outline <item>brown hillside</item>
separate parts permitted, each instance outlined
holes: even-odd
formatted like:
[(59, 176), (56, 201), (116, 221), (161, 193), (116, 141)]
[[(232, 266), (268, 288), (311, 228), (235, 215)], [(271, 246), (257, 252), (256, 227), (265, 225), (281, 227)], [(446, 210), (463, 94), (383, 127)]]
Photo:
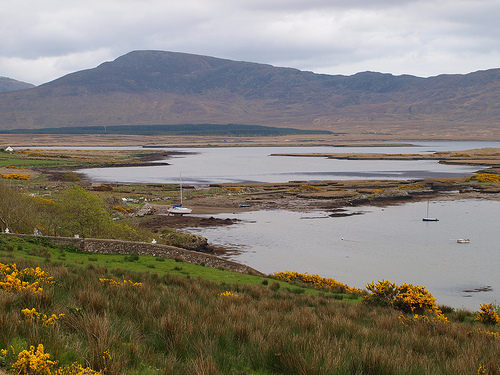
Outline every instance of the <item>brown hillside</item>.
[(32, 84), (31, 84), (15, 80), (10, 78), (4, 77), (0, 77), (0, 92), (5, 92), (10, 91), (21, 90), (29, 88), (36, 87)]
[(337, 132), (372, 132), (398, 134), (412, 133), (446, 138), (457, 133), (471, 138), (498, 139), (500, 120), (500, 68), (463, 75), (443, 75), (427, 78), (406, 75), (400, 76), (370, 72), (359, 73), (352, 76), (326, 75), (260, 64), (227, 60), (204, 56), (158, 51), (135, 51), (92, 69), (76, 72), (40, 86), (26, 90), (0, 93), (0, 130), (27, 128), (103, 125), (171, 124), (198, 123), (232, 123), (295, 127), (305, 129), (322, 129)]

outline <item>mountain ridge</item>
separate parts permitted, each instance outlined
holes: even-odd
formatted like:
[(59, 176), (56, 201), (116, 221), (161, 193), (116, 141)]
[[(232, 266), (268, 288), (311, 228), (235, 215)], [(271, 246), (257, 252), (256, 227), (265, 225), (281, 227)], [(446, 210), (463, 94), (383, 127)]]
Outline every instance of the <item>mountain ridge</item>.
[(35, 85), (10, 78), (6, 77), (0, 77), (0, 92), (4, 92), (20, 90), (31, 88), (35, 87)]
[(387, 73), (362, 72), (349, 76), (320, 74), (262, 64), (221, 59), (214, 57), (162, 51), (133, 51), (109, 62), (105, 62), (94, 68), (71, 73), (50, 82), (25, 90), (0, 93), (0, 130), (23, 128), (112, 125), (168, 125), (188, 123), (250, 124), (325, 130), (340, 132), (356, 129), (366, 131), (415, 131), (422, 127), (428, 132), (450, 133), (465, 128), (481, 137), (496, 132), (500, 123), (500, 69), (492, 69), (464, 74), (446, 74), (425, 78), (408, 75), (395, 76)]

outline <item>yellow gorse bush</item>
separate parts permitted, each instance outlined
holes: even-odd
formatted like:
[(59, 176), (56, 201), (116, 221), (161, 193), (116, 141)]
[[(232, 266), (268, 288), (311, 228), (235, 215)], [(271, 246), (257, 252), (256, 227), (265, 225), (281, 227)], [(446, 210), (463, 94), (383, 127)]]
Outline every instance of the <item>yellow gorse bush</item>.
[(16, 362), (12, 365), (11, 369), (15, 374), (32, 375), (51, 375), (51, 369), (55, 364), (55, 362), (50, 360), (50, 354), (44, 352), (44, 348), (42, 344), (39, 344), (36, 350), (35, 350), (34, 346), (30, 346), (30, 350), (24, 350), (18, 354)]
[(500, 323), (500, 317), (492, 303), (488, 304), (481, 304), (480, 307), (480, 311), (478, 311), (478, 315), (475, 320), (481, 322), (489, 324), (495, 324)]
[(109, 284), (107, 285), (116, 286), (126, 286), (126, 285), (134, 287), (142, 287), (142, 283), (138, 282), (134, 282), (130, 280), (123, 280), (123, 282), (119, 282), (112, 279), (99, 278), (99, 281), (104, 285)]
[(5, 168), (10, 169), (26, 169), (25, 167), (11, 166), (5, 166)]
[(419, 322), (428, 323), (430, 322), (430, 318), (428, 316), (424, 315), (415, 314), (412, 318), (409, 318), (403, 315), (399, 316), (398, 318), (401, 323), (405, 325), (411, 325), (411, 324)]
[(499, 339), (500, 339), (500, 333), (498, 332), (482, 330), (481, 328), (478, 328), (478, 333), (483, 334), (489, 337), (491, 337), (496, 340)]
[(403, 311), (408, 312), (413, 312), (417, 311), (421, 312), (427, 310), (433, 310), (434, 308), (436, 300), (427, 290), (424, 286), (415, 286), (411, 284), (404, 283), (398, 288), (398, 292), (393, 303), (397, 308)]
[[(45, 353), (43, 344), (39, 344), (36, 350), (34, 346), (31, 346), (29, 350), (23, 350), (16, 356), (13, 347), (11, 347), (12, 355), (15, 361), (10, 368), (11, 372), (15, 374), (26, 375), (85, 375), (102, 374), (101, 372), (93, 370), (88, 367), (84, 367), (76, 362), (71, 365), (55, 369), (53, 367), (57, 366), (57, 362), (50, 359), (50, 353)], [(1, 348), (0, 353), (2, 357), (10, 356), (10, 351)], [(110, 359), (111, 357), (107, 349), (103, 356)]]
[(478, 375), (488, 375), (487, 370), (486, 372), (486, 367), (482, 365), (480, 365), (478, 369)]
[(5, 179), (22, 180), (30, 180), (28, 179), (32, 176), (28, 174), (24, 174), (12, 173), (10, 174), (0, 174), (1, 177)]
[(219, 296), (228, 297), (238, 297), (238, 294), (233, 293), (229, 291), (225, 291), (225, 292), (219, 294)]
[(95, 371), (88, 367), (84, 368), (79, 364), (75, 363), (71, 365), (66, 367), (57, 369), (50, 374), (55, 375), (85, 375), (102, 374), (101, 372)]
[(49, 326), (55, 324), (56, 321), (66, 316), (64, 315), (66, 314), (58, 314), (60, 315), (53, 314), (50, 316), (37, 312), (35, 308), (30, 309), (26, 308), (26, 309), (21, 310), (27, 321), (36, 323), (40, 322), (41, 323), (45, 326)]
[(311, 185), (304, 184), (297, 187), (292, 188), (287, 191), (290, 193), (309, 192), (314, 192), (321, 191), (321, 189), (315, 186)]
[(324, 278), (317, 275), (312, 275), (304, 274), (296, 272), (292, 272), (288, 270), (284, 272), (276, 272), (273, 276), (284, 281), (290, 282), (299, 281), (312, 285), (320, 289), (325, 289), (355, 294), (361, 294), (364, 292), (362, 290), (348, 286), (331, 278)]
[(39, 197), (34, 197), (34, 199), (40, 203), (48, 204), (51, 205), (55, 205), (55, 202), (51, 200), (45, 198)]
[(241, 188), (235, 187), (231, 187), (231, 186), (229, 187), (224, 187), (223, 190), (225, 191), (241, 193), (243, 190)]
[(500, 175), (498, 175), (490, 173), (479, 173), (469, 178), (467, 181), (474, 182), (472, 181), (483, 182), (500, 182)]
[(406, 185), (401, 185), (397, 186), (397, 189), (410, 190), (421, 190), (426, 189), (426, 186), (422, 185), (414, 184), (410, 184)]
[(363, 303), (373, 305), (390, 306), (407, 313), (414, 313), (413, 321), (424, 319), (417, 314), (429, 313), (433, 313), (439, 321), (447, 322), (447, 319), (436, 304), (436, 299), (429, 293), (425, 287), (421, 286), (416, 286), (404, 283), (400, 286), (389, 281), (385, 280), (379, 281), (375, 284), (374, 282), (366, 285), (366, 289), (371, 293), (363, 298)]
[(379, 280), (376, 284), (373, 282), (366, 285), (366, 289), (371, 293), (370, 295), (365, 297), (366, 300), (370, 299), (374, 304), (381, 305), (391, 305), (398, 291), (398, 286), (395, 284), (387, 280)]
[(17, 269), (16, 264), (11, 264), (9, 265), (0, 263), (0, 288), (9, 291), (28, 291), (37, 294), (41, 294), (43, 291), (42, 284), (51, 285), (53, 284), (53, 279), (47, 272), (43, 271), (38, 267), (34, 268), (27, 268), (20, 271)]

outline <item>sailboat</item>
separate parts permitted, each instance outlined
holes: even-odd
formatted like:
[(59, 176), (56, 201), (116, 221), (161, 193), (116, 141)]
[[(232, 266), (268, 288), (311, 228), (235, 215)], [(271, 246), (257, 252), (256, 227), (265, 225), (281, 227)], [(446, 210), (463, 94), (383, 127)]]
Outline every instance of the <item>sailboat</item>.
[(426, 217), (423, 218), (422, 221), (440, 221), (436, 218), (429, 217), (429, 200), (427, 203), (427, 212)]
[(180, 177), (180, 204), (178, 205), (174, 205), (167, 210), (169, 214), (175, 215), (179, 215), (188, 214), (192, 212), (192, 208), (184, 207), (183, 206), (183, 196), (182, 181), (182, 177)]

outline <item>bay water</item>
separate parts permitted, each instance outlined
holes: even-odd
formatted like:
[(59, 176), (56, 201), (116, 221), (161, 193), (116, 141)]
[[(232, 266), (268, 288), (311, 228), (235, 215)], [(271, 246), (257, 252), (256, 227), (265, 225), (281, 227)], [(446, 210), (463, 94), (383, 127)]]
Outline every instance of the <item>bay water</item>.
[[(240, 219), (238, 224), (227, 227), (187, 229), (210, 239), (210, 243), (223, 245), (237, 250), (226, 257), (266, 273), (288, 270), (334, 278), (348, 285), (363, 288), (369, 282), (385, 279), (400, 284), (404, 282), (424, 286), (437, 298), (440, 304), (477, 311), (481, 303), (500, 302), (500, 202), (491, 200), (458, 200), (451, 201), (434, 201), (430, 203), (430, 216), (439, 218), (438, 222), (422, 222), (427, 206), (427, 202), (409, 203), (381, 208), (368, 206), (354, 208), (356, 215), (345, 217), (330, 217), (328, 212), (316, 211), (302, 213), (284, 210), (253, 211), (231, 215), (212, 215)], [(417, 179), (431, 177), (449, 177), (470, 175), (482, 167), (439, 164), (434, 161), (363, 161), (283, 156), (270, 156), (276, 153), (429, 153), (441, 151), (458, 151), (488, 147), (500, 147), (500, 142), (425, 142), (409, 147), (234, 147), (174, 149), (188, 153), (167, 159), (168, 165), (114, 168), (92, 168), (78, 171), (93, 181), (124, 183), (178, 183), (180, 174), (185, 184), (198, 184), (306, 181), (365, 179)], [(459, 238), (470, 238), (470, 243), (464, 244), (456, 243)]]
[[(500, 201), (475, 200), (431, 201), (429, 207), (430, 215), (439, 218), (438, 222), (425, 222), (421, 219), (426, 216), (427, 202), (409, 203), (384, 207), (365, 206), (353, 208), (350, 212), (356, 214), (348, 217), (330, 217), (327, 211), (296, 212), (284, 210), (252, 211), (230, 215), (226, 214), (211, 216), (240, 219), (236, 225), (211, 228), (189, 228), (185, 230), (208, 238), (210, 243), (222, 245), (234, 250), (227, 258), (250, 266), (267, 274), (287, 270), (333, 278), (345, 284), (363, 289), (367, 283), (384, 279), (400, 284), (404, 283), (425, 286), (437, 300), (438, 304), (477, 311), (481, 303), (500, 302)], [(457, 243), (462, 238), (470, 239), (470, 243)]]
[[(270, 182), (275, 183), (299, 180), (312, 182), (326, 180), (381, 179), (397, 179), (401, 180), (434, 177), (453, 177), (469, 175), (481, 167), (441, 164), (437, 161), (423, 160), (412, 161), (368, 160), (340, 160), (315, 157), (271, 156), (280, 153), (382, 153), (422, 154), (440, 151), (455, 151), (487, 147), (500, 147), (500, 142), (428, 142), (419, 145), (399, 147), (227, 147), (174, 149), (187, 154), (172, 157), (166, 160), (170, 165), (156, 165), (136, 167), (104, 168), (84, 169), (77, 171), (94, 181), (121, 183), (178, 183), (180, 174), (185, 183), (198, 185), (224, 183)], [(164, 150), (171, 150), (167, 146)]]

